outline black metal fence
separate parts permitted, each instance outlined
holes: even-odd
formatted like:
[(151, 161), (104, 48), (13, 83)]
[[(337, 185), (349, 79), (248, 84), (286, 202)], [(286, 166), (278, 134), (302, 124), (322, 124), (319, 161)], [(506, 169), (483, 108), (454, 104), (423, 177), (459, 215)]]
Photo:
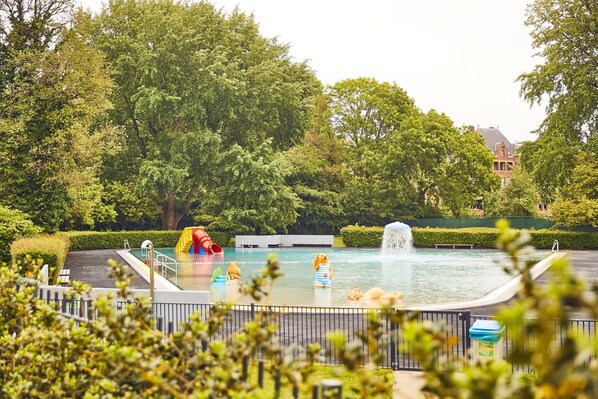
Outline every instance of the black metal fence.
[[(328, 332), (343, 331), (348, 341), (357, 340), (359, 334), (364, 334), (367, 329), (367, 314), (374, 309), (351, 308), (292, 307), (252, 305), (235, 305), (225, 321), (215, 339), (233, 339), (236, 332), (241, 330), (246, 323), (258, 316), (279, 326), (275, 337), (283, 346), (295, 348), (299, 350), (306, 349), (308, 344), (319, 343), (323, 351), (322, 363), (334, 365), (340, 364), (327, 337)], [(489, 317), (471, 315), (469, 311), (417, 311), (415, 320), (422, 322), (430, 321), (444, 324), (448, 343), (443, 350), (451, 360), (467, 357), (472, 343), (469, 335), (469, 329), (476, 320), (489, 319)], [(383, 338), (379, 342), (378, 354), (371, 354), (364, 343), (362, 348), (366, 356), (366, 361), (373, 355), (384, 354), (385, 361), (381, 367), (397, 370), (410, 370), (417, 371), (421, 369), (405, 339), (404, 332), (399, 326), (388, 320), (383, 320)], [(199, 312), (200, 319), (206, 320), (209, 316), (212, 305), (206, 304), (162, 303), (153, 303), (153, 310), (157, 329), (167, 334), (177, 332), (182, 322), (187, 322), (192, 314)], [(52, 293), (39, 288), (37, 296), (55, 307), (62, 314), (73, 319), (77, 322), (84, 322), (96, 317), (90, 299), (79, 299), (75, 296), (64, 297), (57, 292)], [(596, 320), (574, 320), (563, 326), (558, 320), (553, 323), (558, 343), (562, 343), (566, 337), (566, 332), (572, 329), (587, 339), (596, 340)], [(504, 353), (507, 357), (512, 349), (512, 330), (506, 329), (503, 337)], [(124, 302), (115, 302), (115, 309), (122, 309)], [(516, 369), (532, 371), (524, 366)]]

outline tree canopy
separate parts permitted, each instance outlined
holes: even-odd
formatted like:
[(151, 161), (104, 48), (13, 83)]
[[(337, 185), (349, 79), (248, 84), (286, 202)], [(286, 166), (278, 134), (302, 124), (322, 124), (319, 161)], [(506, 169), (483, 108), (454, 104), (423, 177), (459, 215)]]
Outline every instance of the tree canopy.
[(87, 36), (88, 18), (82, 14), (71, 15), (72, 29), (59, 22), (68, 17), (68, 2), (56, 1), (27, 2), (5, 0), (1, 3), (0, 18), (11, 23), (3, 25), (0, 42), (4, 49), (1, 60), (4, 71), (0, 77), (0, 129), (3, 139), (0, 144), (0, 202), (27, 212), (37, 224), (49, 230), (68, 227), (73, 224), (94, 226), (94, 214), (110, 212), (109, 208), (100, 211), (102, 187), (98, 180), (99, 157), (110, 148), (112, 130), (104, 128), (98, 121), (110, 104), (107, 100), (112, 84), (100, 53), (88, 44)]
[(526, 169), (531, 173), (541, 190), (541, 196), (544, 201), (553, 201), (560, 189), (568, 184), (570, 174), (574, 164), (574, 155), (579, 151), (584, 150), (592, 152), (598, 157), (598, 66), (598, 5), (595, 1), (575, 0), (536, 0), (528, 6), (526, 24), (530, 28), (534, 47), (537, 51), (539, 62), (532, 71), (521, 74), (518, 79), (521, 83), (520, 94), (531, 104), (545, 104), (547, 113), (546, 118), (538, 129), (539, 137), (535, 143), (522, 147), (522, 161)]
[(165, 0), (150, 2), (120, 0), (109, 2), (97, 19), (95, 42), (106, 55), (114, 70), (117, 87), (113, 97), (114, 109), (111, 114), (113, 122), (124, 127), (125, 139), (123, 144), (130, 148), (121, 154), (136, 159), (125, 172), (118, 171), (122, 180), (130, 178), (140, 181), (138, 188), (155, 199), (162, 209), (163, 228), (174, 229), (196, 200), (198, 193), (213, 188), (214, 170), (222, 153), (237, 144), (250, 149), (256, 148), (268, 138), (273, 148), (285, 148), (300, 140), (307, 126), (313, 96), (319, 89), (319, 84), (306, 64), (291, 62), (287, 47), (261, 36), (253, 19), (235, 10), (230, 16), (223, 15), (209, 3), (182, 3)]
[(557, 223), (567, 226), (591, 225), (598, 228), (598, 159), (590, 153), (582, 152), (575, 157), (575, 166), (572, 172), (571, 181), (559, 194), (552, 208), (552, 214)]

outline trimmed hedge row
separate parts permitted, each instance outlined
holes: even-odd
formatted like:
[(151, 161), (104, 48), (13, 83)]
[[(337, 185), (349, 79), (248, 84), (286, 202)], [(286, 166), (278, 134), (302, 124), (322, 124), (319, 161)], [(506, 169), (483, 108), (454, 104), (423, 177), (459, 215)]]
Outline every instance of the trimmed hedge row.
[[(11, 251), (13, 264), (29, 264), (25, 260), (29, 255), (32, 260), (42, 259), (44, 264), (48, 264), (49, 268), (48, 273), (49, 284), (56, 284), (58, 277), (60, 271), (64, 265), (69, 248), (69, 242), (68, 237), (61, 235), (40, 235), (35, 237), (19, 239), (13, 242), (11, 246)], [(20, 275), (25, 275), (33, 270), (19, 270)]]
[[(71, 246), (71, 250), (119, 249), (124, 247), (124, 241), (127, 240), (131, 248), (139, 248), (142, 242), (148, 239), (151, 240), (155, 248), (166, 247), (175, 247), (181, 235), (182, 230), (155, 231), (131, 231), (109, 232), (74, 232), (62, 233), (70, 238)], [(226, 233), (209, 231), (208, 233), (214, 242), (224, 247), (230, 244), (230, 238)]]
[(71, 250), (121, 249), (123, 249), (125, 240), (127, 240), (131, 248), (139, 248), (142, 242), (150, 239), (156, 248), (163, 247), (174, 247), (181, 235), (181, 231), (172, 230), (170, 231), (130, 231), (108, 232), (76, 232), (60, 233), (69, 237), (71, 244)]
[[(495, 248), (499, 230), (486, 228), (474, 229), (411, 228), (414, 247), (428, 247), (433, 248), (435, 244), (472, 244), (478, 248)], [(539, 249), (551, 249), (555, 240), (558, 240), (560, 249), (569, 250), (592, 249), (598, 249), (598, 233), (548, 230), (527, 230), (531, 237), (530, 244)], [(380, 247), (384, 230), (384, 227), (372, 227), (348, 226), (341, 229), (341, 233), (345, 245), (352, 247)]]

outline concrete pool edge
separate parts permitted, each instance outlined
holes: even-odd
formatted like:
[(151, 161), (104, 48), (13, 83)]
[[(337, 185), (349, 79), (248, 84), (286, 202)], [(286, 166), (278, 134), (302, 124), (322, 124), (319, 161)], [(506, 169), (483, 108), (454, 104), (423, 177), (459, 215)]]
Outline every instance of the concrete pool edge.
[[(463, 310), (494, 305), (505, 302), (513, 298), (520, 288), (520, 284), (521, 276), (517, 276), (501, 286), (482, 297), (477, 299), (458, 302), (454, 302), (427, 304), (408, 306), (403, 307), (398, 306), (395, 308), (401, 308), (409, 310)], [(532, 278), (535, 279), (549, 269), (554, 261), (568, 255), (568, 252), (554, 252), (534, 265), (530, 271)], [(118, 250), (117, 253), (147, 281), (149, 281), (149, 268), (148, 266), (126, 250)], [(155, 274), (155, 289), (168, 291), (185, 292), (165, 278), (158, 274)], [(283, 305), (279, 305), (285, 307), (291, 308), (294, 306)], [(270, 306), (279, 306), (270, 304)]]
[[(127, 250), (117, 250), (116, 253), (124, 260), (144, 279), (149, 283), (150, 277), (150, 270), (148, 266), (133, 255)], [(183, 292), (181, 289), (158, 273), (154, 273), (154, 278), (155, 290), (174, 291)]]
[[(405, 309), (410, 310), (465, 310), (471, 308), (475, 308), (499, 304), (507, 301), (514, 297), (520, 288), (521, 277), (520, 274), (498, 288), (480, 298), (473, 300), (458, 302), (430, 304), (411, 306), (406, 306)], [(539, 276), (549, 269), (553, 262), (568, 255), (568, 252), (555, 252), (534, 265), (530, 271), (531, 276), (534, 280)]]

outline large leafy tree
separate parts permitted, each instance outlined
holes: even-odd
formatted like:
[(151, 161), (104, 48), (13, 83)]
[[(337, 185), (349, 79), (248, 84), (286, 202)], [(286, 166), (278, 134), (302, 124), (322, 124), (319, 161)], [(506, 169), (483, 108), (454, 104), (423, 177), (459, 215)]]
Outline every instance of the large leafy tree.
[(249, 150), (269, 139), (275, 148), (285, 148), (301, 138), (305, 130), (311, 105), (311, 97), (319, 88), (317, 80), (306, 65), (291, 62), (287, 47), (262, 37), (253, 19), (235, 10), (228, 18), (208, 3), (188, 3), (165, 0), (147, 1), (115, 0), (109, 2), (97, 20), (96, 42), (113, 66), (118, 87), (113, 98), (114, 104), (113, 121), (126, 129), (120, 158), (112, 163), (126, 167), (112, 170), (109, 178), (141, 182), (137, 187), (161, 206), (163, 228), (174, 229), (200, 194), (213, 187), (215, 169), (221, 153), (237, 144)]
[(503, 189), (493, 191), (484, 194), (483, 205), (484, 214), (488, 217), (534, 216), (538, 215), (538, 211), (537, 204), (540, 198), (537, 188), (528, 173), (520, 167), (515, 167), (508, 183)]
[(386, 179), (403, 188), (404, 201), (411, 214), (418, 217), (445, 214), (457, 216), (464, 214), (477, 197), (484, 192), (498, 185), (498, 177), (492, 173), (493, 155), (486, 147), (481, 136), (477, 133), (464, 127), (458, 129), (447, 116), (432, 110), (425, 114), (420, 114), (405, 121), (400, 130), (392, 139), (387, 149), (383, 163)]
[(521, 165), (533, 178), (534, 183), (538, 188), (540, 197), (543, 202), (553, 202), (560, 188), (566, 185), (570, 177), (575, 155), (579, 150), (579, 144), (570, 144), (565, 136), (549, 134), (543, 134), (534, 141), (525, 142), (518, 150), (521, 155)]
[(577, 0), (536, 0), (528, 6), (526, 25), (530, 28), (534, 47), (541, 60), (532, 71), (524, 73), (518, 78), (521, 83), (521, 95), (532, 104), (546, 103), (547, 116), (538, 130), (540, 137), (535, 144), (523, 148), (522, 161), (540, 187), (543, 201), (554, 200), (558, 189), (566, 184), (573, 165), (573, 154), (587, 146), (591, 150), (598, 153), (598, 54), (598, 5), (595, 1)]
[(567, 137), (574, 142), (584, 142), (593, 137), (598, 129), (598, 52), (598, 5), (595, 1), (577, 0), (537, 0), (528, 6), (526, 25), (531, 28), (533, 44), (542, 60), (533, 70), (520, 76), (522, 96), (532, 103), (539, 103), (546, 99), (548, 116), (542, 126), (543, 130), (556, 132)]
[(280, 156), (286, 172), (285, 179), (286, 183), (290, 186), (301, 201), (301, 205), (298, 210), (297, 222), (291, 226), (290, 230), (295, 233), (310, 234), (328, 234), (338, 232), (340, 228), (347, 224), (341, 200), (346, 178), (343, 149), (339, 141), (319, 132), (310, 132), (306, 136), (303, 144), (293, 147)]
[(295, 222), (297, 215), (296, 210), (299, 205), (298, 199), (284, 181), (284, 171), (279, 161), (275, 159), (269, 142), (265, 142), (251, 153), (236, 144), (223, 154), (215, 176), (219, 185), (207, 197), (211, 199), (206, 201), (205, 209), (217, 217), (209, 225), (217, 229), (256, 234), (271, 234), (281, 231), (286, 232), (287, 226)]
[(330, 123), (332, 132), (336, 137), (344, 140), (351, 146), (358, 147), (372, 143), (379, 143), (391, 136), (394, 131), (399, 129), (403, 120), (416, 111), (413, 101), (404, 90), (395, 84), (384, 82), (380, 83), (375, 78), (360, 78), (343, 80), (332, 86), (328, 91), (329, 101)]
[[(8, 204), (29, 214), (34, 222), (48, 230), (85, 225), (93, 225), (96, 217), (110, 217), (111, 209), (101, 209), (102, 188), (97, 177), (100, 166), (99, 156), (111, 143), (111, 130), (103, 128), (97, 121), (111, 104), (106, 99), (112, 85), (101, 55), (87, 44), (88, 18), (82, 14), (73, 15), (67, 14), (69, 2), (52, 0), (31, 2), (6, 0), (1, 2), (2, 33), (0, 39), (2, 47), (0, 85), (0, 129), (3, 139), (0, 143), (0, 203)], [(62, 22), (70, 17), (73, 28), (64, 27)]]
[(337, 83), (328, 89), (328, 127), (330, 134), (342, 143), (345, 149), (344, 160), (346, 167), (346, 183), (341, 193), (341, 202), (349, 223), (356, 223), (369, 225), (382, 224), (392, 219), (401, 218), (405, 215), (401, 187), (387, 180), (381, 173), (381, 160), (388, 143), (405, 120), (418, 112), (413, 101), (404, 90), (395, 84), (381, 83), (372, 78), (346, 79)]
[(570, 184), (563, 188), (556, 200), (551, 209), (553, 218), (560, 224), (567, 226), (574, 226), (591, 225), (598, 228), (598, 157), (592, 153), (582, 152), (575, 157), (575, 166), (572, 172)]

